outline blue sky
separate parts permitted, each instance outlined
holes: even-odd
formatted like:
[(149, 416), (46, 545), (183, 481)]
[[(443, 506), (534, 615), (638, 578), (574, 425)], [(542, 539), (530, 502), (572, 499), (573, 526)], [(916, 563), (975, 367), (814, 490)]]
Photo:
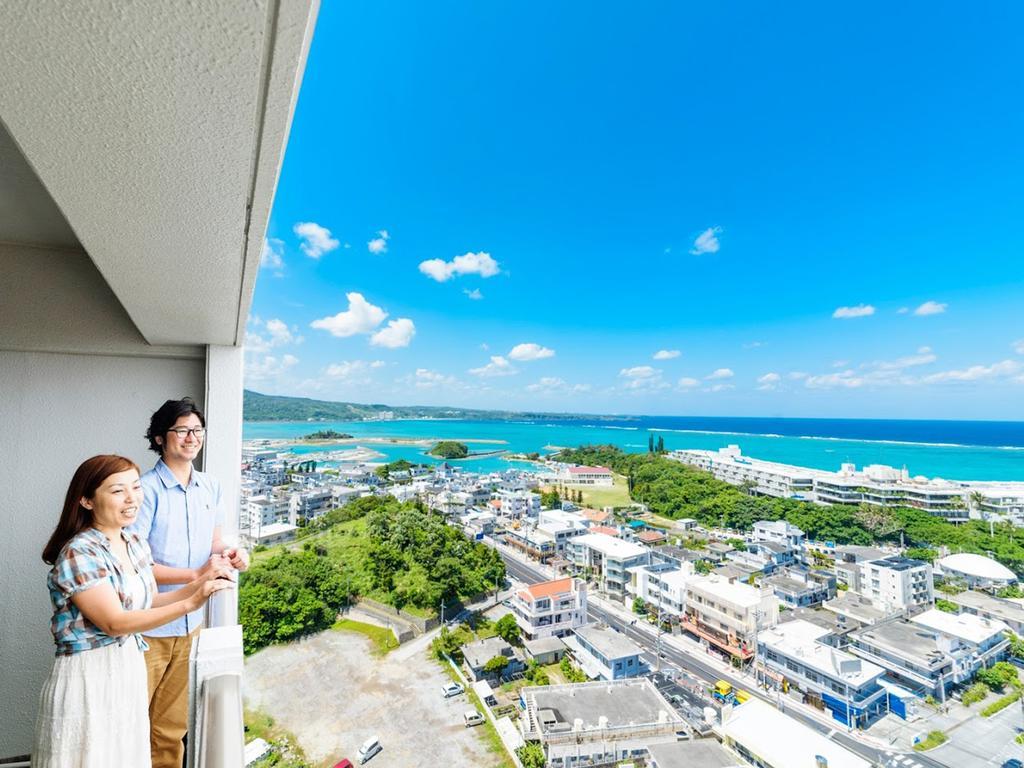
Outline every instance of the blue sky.
[(1013, 4), (826, 7), (820, 4), (418, 3), (323, 3), (278, 188), (248, 331), (246, 386), (264, 392), (353, 401), (638, 414), (1024, 419), (1024, 111), (1019, 88), (1024, 73), (1014, 32), (1024, 26), (1024, 9)]

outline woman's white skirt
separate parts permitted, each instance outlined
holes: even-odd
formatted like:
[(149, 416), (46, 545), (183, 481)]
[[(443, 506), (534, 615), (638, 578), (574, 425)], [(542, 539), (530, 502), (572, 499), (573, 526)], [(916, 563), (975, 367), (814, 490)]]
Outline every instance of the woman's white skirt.
[(32, 764), (33, 768), (151, 768), (149, 733), (147, 673), (143, 654), (133, 636), (122, 645), (113, 644), (70, 655), (57, 657), (50, 675), (42, 689)]

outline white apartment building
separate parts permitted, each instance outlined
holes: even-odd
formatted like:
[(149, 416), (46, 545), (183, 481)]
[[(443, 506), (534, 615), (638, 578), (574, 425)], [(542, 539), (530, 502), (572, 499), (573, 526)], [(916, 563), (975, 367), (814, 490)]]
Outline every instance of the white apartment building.
[(562, 466), (556, 476), (557, 481), (565, 485), (574, 486), (588, 486), (611, 487), (614, 483), (613, 474), (610, 469), (603, 467), (579, 466)]
[(751, 535), (752, 541), (774, 543), (785, 547), (789, 550), (797, 551), (801, 549), (805, 535), (803, 530), (783, 520), (777, 521), (760, 521), (754, 524)]
[(650, 554), (647, 547), (600, 533), (589, 533), (570, 538), (566, 545), (566, 556), (578, 570), (588, 573), (590, 578), (597, 580), (600, 590), (612, 597), (623, 598), (627, 596), (626, 586), (630, 580), (629, 568), (648, 563)]
[(527, 490), (498, 490), (495, 494), (495, 499), (499, 501), (502, 516), (512, 519), (520, 519), (524, 517), (535, 517), (540, 514), (541, 506), (540, 495)]
[(759, 631), (777, 625), (779, 612), (778, 602), (771, 589), (762, 589), (714, 574), (689, 579), (681, 626), (722, 653), (748, 661), (756, 654), (756, 636)]
[(893, 556), (881, 559), (860, 562), (860, 593), (869, 599), (877, 607), (888, 612), (905, 611), (911, 613), (931, 606), (934, 601), (933, 579), (931, 566), (927, 563), (900, 556)]
[(887, 671), (880, 666), (826, 643), (831, 631), (808, 621), (797, 619), (782, 623), (758, 635), (758, 670), (769, 683), (780, 689), (784, 682), (821, 701), (837, 721), (852, 727), (863, 727), (884, 714), (886, 708), (885, 691), (878, 682)]
[(286, 497), (274, 495), (269, 496), (261, 495), (249, 498), (246, 507), (246, 528), (251, 531), (257, 531), (264, 526), (287, 521), (289, 516), (289, 503)]
[(985, 498), (976, 511), (976, 515), (997, 514), (1016, 521), (1024, 520), (1024, 482), (995, 483), (967, 481), (959, 482), (910, 475), (908, 471), (884, 465), (868, 465), (858, 471), (853, 463), (843, 463), (837, 472), (806, 468), (742, 456), (739, 446), (731, 445), (716, 451), (700, 450), (680, 450), (669, 452), (666, 457), (710, 472), (718, 479), (737, 485), (749, 484), (758, 493), (775, 497), (796, 498), (827, 504), (869, 504), (886, 507), (903, 506), (917, 508), (954, 521), (968, 520), (973, 505), (972, 494), (979, 493)]
[(328, 487), (320, 487), (291, 493), (288, 503), (289, 519), (294, 525), (299, 519), (310, 520), (316, 519), (332, 508), (332, 490)]
[(536, 529), (550, 537), (555, 544), (555, 552), (560, 555), (564, 553), (568, 541), (573, 537), (585, 534), (587, 530), (587, 525), (582, 517), (574, 513), (557, 510), (544, 510), (539, 513)]
[(564, 637), (587, 623), (587, 587), (581, 580), (567, 577), (531, 585), (516, 593), (511, 602), (512, 611), (526, 639), (533, 640), (545, 637)]
[(628, 599), (639, 598), (649, 605), (667, 614), (681, 616), (685, 608), (687, 584), (695, 576), (692, 563), (684, 561), (681, 566), (664, 563), (657, 563), (629, 568), (630, 580), (627, 586)]

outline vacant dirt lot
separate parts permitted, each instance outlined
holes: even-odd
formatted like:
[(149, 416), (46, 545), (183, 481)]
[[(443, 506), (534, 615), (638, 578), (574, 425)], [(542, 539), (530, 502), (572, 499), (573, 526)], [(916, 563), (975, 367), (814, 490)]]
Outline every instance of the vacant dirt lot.
[(371, 736), (379, 737), (384, 750), (367, 764), (372, 768), (411, 768), (417, 766), (500, 766), (500, 757), (490, 752), (483, 738), (483, 727), (465, 728), (462, 713), (472, 707), (465, 695), (444, 700), (440, 689), (449, 679), (439, 666), (426, 658), (426, 638), (420, 638), (395, 650), (382, 659), (371, 657), (369, 640), (359, 634), (331, 630), (287, 646), (266, 648), (246, 661), (245, 696), (247, 705), (273, 716), (280, 725), (295, 734), (310, 759), (330, 766), (345, 756), (355, 761), (358, 746)]

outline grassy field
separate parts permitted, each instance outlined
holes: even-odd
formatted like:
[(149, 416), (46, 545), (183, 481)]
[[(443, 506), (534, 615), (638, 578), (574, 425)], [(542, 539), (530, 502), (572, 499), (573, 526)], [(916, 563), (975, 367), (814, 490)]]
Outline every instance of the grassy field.
[(366, 623), (348, 619), (343, 619), (338, 621), (331, 628), (335, 630), (360, 633), (366, 636), (372, 641), (374, 648), (374, 655), (379, 657), (385, 655), (390, 651), (400, 646), (392, 631), (389, 629)]
[(275, 724), (273, 718), (259, 711), (251, 710), (247, 708), (244, 712), (245, 740), (249, 742), (257, 738), (262, 738), (274, 747), (274, 752), (254, 764), (253, 768), (313, 768), (313, 764), (308, 761), (294, 735)]
[(630, 505), (632, 501), (629, 496), (626, 477), (614, 473), (613, 478), (613, 488), (583, 488), (582, 492), (585, 505), (592, 508), (601, 509), (606, 506), (621, 507)]

